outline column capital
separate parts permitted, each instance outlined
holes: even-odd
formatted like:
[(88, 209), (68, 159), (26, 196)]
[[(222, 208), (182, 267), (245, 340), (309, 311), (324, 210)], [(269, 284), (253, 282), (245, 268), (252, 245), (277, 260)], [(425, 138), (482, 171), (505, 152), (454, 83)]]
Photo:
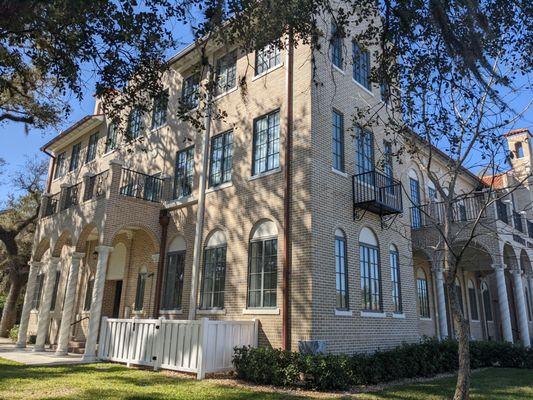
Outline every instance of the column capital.
[(85, 253), (81, 252), (73, 252), (71, 255), (72, 258), (75, 259), (81, 260), (85, 255)]
[(55, 264), (56, 265), (60, 262), (61, 258), (59, 257), (50, 257), (49, 259), (49, 263), (53, 265)]
[(44, 263), (41, 261), (36, 261), (30, 260), (28, 263), (29, 266), (32, 267), (38, 268), (42, 267)]
[(522, 273), (523, 272), (519, 269), (514, 268), (510, 268), (509, 271), (512, 274), (516, 276), (516, 275), (520, 276)]
[(496, 264), (492, 264), (491, 266), (493, 269), (499, 271), (497, 270), (502, 270), (502, 271), (506, 269), (507, 267), (507, 265), (503, 264), (504, 263), (500, 264), (494, 263)]
[(100, 245), (95, 247), (95, 251), (100, 254), (108, 254), (112, 252), (114, 248), (112, 246)]
[(113, 159), (109, 161), (109, 165), (111, 166), (115, 165), (119, 166), (123, 166), (124, 164), (125, 163), (121, 160), (117, 159)]
[(433, 266), (431, 269), (435, 274), (439, 273), (443, 273), (445, 270), (442, 266), (438, 265), (437, 266)]

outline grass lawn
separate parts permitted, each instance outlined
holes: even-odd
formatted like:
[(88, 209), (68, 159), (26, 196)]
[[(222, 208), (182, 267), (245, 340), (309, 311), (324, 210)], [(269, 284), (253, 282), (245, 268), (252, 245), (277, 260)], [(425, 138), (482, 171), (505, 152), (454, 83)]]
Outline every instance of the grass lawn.
[[(96, 364), (49, 367), (26, 366), (5, 360), (0, 358), (0, 399), (117, 399), (126, 400), (149, 399), (206, 399), (211, 400), (226, 399), (267, 400), (271, 399), (294, 400), (313, 398), (324, 399), (328, 398), (383, 399), (439, 399), (448, 398), (453, 392), (454, 378), (446, 378), (410, 385), (394, 386), (372, 394), (359, 394), (351, 396), (290, 392), (286, 391), (276, 392), (269, 388), (259, 388), (247, 387), (229, 379), (196, 381), (184, 375), (125, 368), (115, 364)], [(533, 371), (513, 369), (490, 369), (476, 372), (473, 377), (472, 399), (518, 400), (533, 399)]]

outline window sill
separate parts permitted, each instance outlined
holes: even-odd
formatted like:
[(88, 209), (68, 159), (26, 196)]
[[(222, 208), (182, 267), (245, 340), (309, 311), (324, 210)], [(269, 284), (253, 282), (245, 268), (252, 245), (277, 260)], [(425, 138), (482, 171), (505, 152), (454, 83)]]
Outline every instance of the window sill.
[(220, 184), (221, 185), (211, 187), (206, 190), (206, 193), (209, 193), (224, 189), (233, 186), (233, 182), (231, 181)]
[(159, 310), (159, 314), (174, 315), (179, 315), (183, 314), (183, 310), (179, 309), (175, 309), (177, 310)]
[(225, 92), (219, 94), (213, 98), (213, 101), (217, 101), (222, 98), (236, 91), (237, 91), (238, 87), (237, 84), (236, 86), (230, 89)]
[(272, 169), (272, 170), (257, 174), (249, 177), (248, 180), (250, 181), (261, 178), (267, 176), (272, 175), (276, 173), (281, 172), (281, 167), (276, 167), (278, 168)]
[(392, 318), (400, 319), (404, 319), (406, 318), (405, 313), (392, 313)]
[(278, 315), (281, 313), (280, 312), (279, 308), (272, 309), (266, 308), (262, 309), (260, 308), (246, 308), (242, 310), (242, 314), (249, 315)]
[(196, 312), (197, 315), (226, 315), (226, 309), (197, 309)]
[(419, 316), (419, 320), (422, 321), (432, 321), (432, 318), (420, 317)]
[(252, 78), (252, 82), (257, 80), (274, 71), (284, 66), (283, 62), (282, 62), (276, 66), (264, 71), (260, 74), (256, 75)]
[(30, 310), (30, 313), (33, 314), (38, 314), (39, 312), (39, 310), (37, 309), (34, 309)]
[(193, 196), (189, 196), (187, 197), (173, 200), (165, 201), (163, 202), (163, 206), (165, 209), (174, 208), (178, 208), (186, 206), (193, 204), (197, 202), (197, 199)]
[(361, 311), (361, 317), (381, 318), (385, 318), (386, 317), (386, 313), (384, 312), (366, 311)]
[(160, 130), (168, 126), (168, 122), (166, 122), (160, 126), (151, 128), (148, 130), (148, 134), (149, 132), (150, 134), (158, 131), (159, 130)]
[[(469, 321), (475, 323), (479, 323), (482, 322), (478, 319), (473, 319)], [(531, 322), (530, 320), (529, 322)]]
[(350, 310), (341, 310), (335, 309), (335, 316), (353, 317), (353, 312)]
[(347, 173), (336, 169), (337, 168), (332, 167), (332, 172), (343, 177), (347, 178), (348, 176), (348, 174)]
[(364, 90), (366, 93), (374, 97), (375, 97), (374, 93), (369, 89), (367, 88), (355, 79), (352, 76), (352, 81), (360, 88)]
[(332, 68), (343, 75), (346, 75), (346, 72), (342, 69), (333, 63), (331, 63)]

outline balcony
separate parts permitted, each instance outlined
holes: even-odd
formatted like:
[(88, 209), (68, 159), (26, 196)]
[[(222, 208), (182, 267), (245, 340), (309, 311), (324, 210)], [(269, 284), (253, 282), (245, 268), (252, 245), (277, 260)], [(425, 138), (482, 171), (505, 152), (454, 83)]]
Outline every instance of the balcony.
[(142, 173), (125, 168), (122, 169), (120, 188), (120, 194), (124, 196), (136, 198), (152, 202), (160, 202), (162, 198), (164, 179), (155, 176)]
[(96, 175), (89, 176), (86, 185), (84, 193), (84, 201), (101, 198), (101, 197), (105, 196), (106, 192), (109, 170), (106, 170)]
[(377, 171), (371, 171), (359, 174), (352, 176), (352, 188), (353, 196), (354, 218), (356, 213), (356, 209), (360, 209), (374, 213), (383, 216), (393, 214), (398, 214), (403, 212), (402, 199), (402, 188), (400, 182)]
[(80, 182), (76, 184), (65, 188), (64, 191), (65, 191), (63, 205), (61, 210), (65, 210), (79, 204), (80, 198), (79, 200), (79, 196), (81, 191), (82, 182)]
[(58, 192), (48, 197), (44, 211), (43, 217), (47, 217), (52, 215), (56, 213), (58, 211), (58, 207), (60, 198), (60, 192)]
[[(484, 218), (486, 215), (485, 204), (486, 206), (485, 196), (482, 192), (474, 195), (465, 197), (455, 201), (451, 204), (452, 222), (466, 222), (475, 220), (479, 218)], [(411, 225), (412, 229), (418, 229), (430, 226), (440, 225), (444, 224), (446, 217), (446, 211), (444, 202), (431, 202), (431, 203), (419, 206), (415, 206), (411, 207)]]

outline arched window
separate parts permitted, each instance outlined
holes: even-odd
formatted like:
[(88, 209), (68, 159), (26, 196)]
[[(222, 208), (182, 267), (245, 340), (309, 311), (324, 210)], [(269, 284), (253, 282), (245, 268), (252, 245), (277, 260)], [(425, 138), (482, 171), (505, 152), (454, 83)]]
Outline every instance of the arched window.
[(265, 221), (256, 227), (251, 238), (249, 248), (249, 258), (248, 295), (247, 306), (250, 308), (271, 308), (276, 307), (277, 301), (277, 229), (275, 225), (272, 221)]
[(425, 273), (422, 269), (418, 269), (417, 274), (417, 290), (418, 302), (419, 316), (422, 318), (430, 318), (431, 316), (430, 312), (429, 297), (427, 278)]
[(335, 262), (336, 284), (336, 308), (339, 310), (346, 310), (349, 308), (348, 301), (347, 278), (346, 267), (346, 258), (347, 254), (346, 249), (346, 238), (344, 232), (338, 228), (335, 232)]
[(391, 245), (389, 252), (389, 258), (391, 271), (392, 297), (394, 308), (394, 313), (402, 313), (403, 309), (402, 305), (401, 284), (400, 274), (399, 253), (395, 245)]
[(185, 240), (180, 236), (176, 236), (170, 244), (168, 248), (166, 263), (166, 267), (164, 279), (164, 284), (163, 297), (161, 302), (163, 310), (180, 310), (182, 303), (183, 280), (186, 248)]
[(408, 173), (409, 179), (410, 195), (410, 199), (413, 206), (411, 210), (411, 226), (416, 229), (421, 227), (422, 222), (421, 219), (421, 212), (419, 206), (421, 205), (420, 190), (420, 186), (417, 174), (413, 169), (410, 169)]
[(224, 309), (225, 276), (226, 272), (226, 256), (227, 242), (223, 231), (218, 230), (211, 234), (207, 242), (204, 252), (204, 262), (201, 302), (201, 309)]
[(470, 319), (478, 321), (479, 319), (478, 306), (477, 299), (476, 290), (474, 282), (470, 279), (468, 282), (468, 294), (470, 306)]
[(376, 236), (370, 229), (366, 227), (362, 229), (359, 237), (361, 285), (362, 293), (362, 306), (364, 310), (373, 311), (382, 311), (381, 281), (380, 272), (380, 264), (378, 250), (378, 242)]
[(484, 281), (481, 285), (481, 290), (484, 308), (485, 318), (486, 321), (493, 321), (492, 310), (490, 292), (488, 287), (486, 283)]

